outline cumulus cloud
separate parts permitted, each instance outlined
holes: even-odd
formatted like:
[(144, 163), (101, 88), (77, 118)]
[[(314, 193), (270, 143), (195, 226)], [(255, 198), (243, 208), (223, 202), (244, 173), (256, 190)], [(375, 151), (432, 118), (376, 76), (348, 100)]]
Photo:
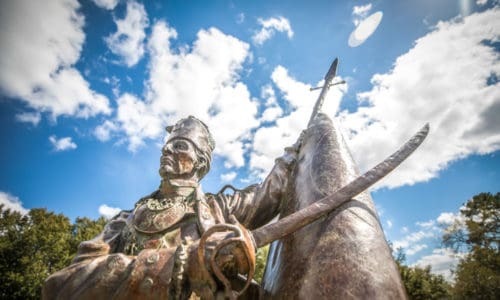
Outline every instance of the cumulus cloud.
[(410, 247), (406, 250), (406, 254), (410, 256), (415, 254), (429, 247), (425, 244), (418, 244)]
[[(283, 97), (290, 112), (275, 119), (275, 122), (261, 127), (256, 130), (254, 136), (249, 164), (253, 174), (262, 179), (269, 172), (273, 165), (275, 158), (280, 156), (283, 152), (283, 147), (292, 145), (306, 126), (316, 99), (319, 94), (318, 90), (310, 92), (311, 85), (300, 82), (288, 74), (288, 71), (283, 66), (279, 66), (274, 69), (271, 78), (274, 84)], [(324, 102), (323, 112), (333, 118), (343, 95), (347, 90), (347, 85), (336, 85), (331, 88)], [(274, 94), (268, 90), (262, 94), (268, 96), (270, 106), (279, 107), (272, 98)], [(317, 84), (321, 85), (322, 81)]]
[(431, 266), (431, 272), (435, 274), (442, 275), (449, 282), (453, 282), (453, 275), (451, 270), (454, 270), (463, 254), (459, 254), (455, 253), (450, 249), (444, 248), (434, 249), (431, 255), (424, 256), (411, 266), (417, 266), (423, 268), (427, 266)]
[(53, 135), (49, 137), (49, 141), (50, 141), (55, 151), (59, 152), (61, 151), (72, 150), (77, 148), (77, 145), (73, 142), (71, 137), (67, 137), (59, 138), (59, 139), (54, 135)]
[(416, 225), (421, 227), (425, 229), (426, 228), (431, 228), (435, 226), (435, 221), (433, 220), (428, 220), (430, 221), (422, 222), (416, 222)]
[(30, 123), (35, 126), (40, 122), (41, 118), (41, 114), (38, 112), (23, 112), (25, 113), (20, 113), (15, 116), (16, 120), (20, 122)]
[(227, 174), (222, 174), (220, 177), (223, 182), (230, 182), (234, 180), (236, 178), (237, 174), (237, 173), (233, 171), (234, 172), (225, 173)]
[(99, 206), (98, 210), (100, 215), (104, 216), (105, 218), (110, 219), (112, 218), (120, 212), (121, 210), (120, 208), (112, 207), (109, 206), (105, 204), (103, 204)]
[(147, 15), (143, 5), (133, 1), (129, 1), (127, 4), (126, 16), (122, 19), (114, 19), (117, 27), (117, 31), (109, 36), (105, 38), (106, 43), (111, 51), (115, 54), (119, 56), (128, 67), (135, 66), (144, 54), (144, 40), (146, 36), (145, 29), (149, 23)]
[(430, 121), (431, 131), (426, 141), (412, 156), (377, 186), (391, 188), (428, 180), (437, 176), (450, 162), (474, 154), (486, 154), (500, 149), (500, 120), (495, 113), (500, 109), (500, 83), (487, 84), (492, 74), (500, 74), (500, 62), (498, 53), (490, 43), (497, 41), (500, 34), (500, 9), (496, 8), (461, 19), (438, 23), (434, 30), (416, 41), (414, 47), (397, 59), (392, 70), (385, 74), (377, 74), (372, 77), (373, 89), (367, 92), (358, 94), (361, 106), (355, 113), (343, 112), (339, 115), (344, 134), (357, 162), (365, 170), (379, 162), (396, 149), (423, 124)]
[(110, 130), (125, 134), (129, 145), (129, 149), (133, 151), (142, 145), (146, 139), (157, 139), (165, 135), (165, 126), (173, 124), (181, 118), (191, 115), (198, 117), (208, 125), (216, 141), (215, 153), (225, 159), (225, 167), (240, 167), (244, 165), (245, 144), (251, 137), (251, 130), (259, 125), (257, 117), (258, 102), (251, 97), (247, 86), (240, 81), (238, 73), (249, 55), (249, 45), (214, 28), (199, 31), (192, 47), (173, 48), (170, 42), (177, 38), (177, 32), (163, 21), (159, 21), (154, 24), (151, 36), (146, 47), (150, 57), (148, 78), (145, 83), (146, 89), (144, 97), (125, 93), (117, 99), (117, 112), (112, 126), (104, 124), (95, 131), (105, 140)]
[(435, 219), (422, 222), (416, 222), (418, 230), (410, 233), (407, 227), (403, 227), (402, 232), (407, 234), (402, 238), (393, 242), (394, 249), (402, 248), (407, 256), (414, 256), (416, 260), (411, 266), (418, 266), (423, 268), (429, 265), (431, 266), (431, 272), (435, 274), (443, 275), (445, 279), (451, 282), (453, 278), (451, 271), (456, 267), (458, 260), (466, 255), (466, 252), (456, 252), (449, 248), (434, 248), (430, 254), (419, 257), (415, 255), (420, 252), (436, 245), (441, 245), (440, 239), (450, 226), (464, 226), (463, 219), (459, 211), (464, 207), (461, 207), (458, 212), (443, 212)]
[(260, 120), (262, 122), (271, 122), (275, 120), (283, 114), (283, 109), (279, 106), (276, 98), (274, 89), (269, 85), (267, 85), (262, 88), (261, 97), (265, 102), (264, 105), (265, 108), (262, 113)]
[(255, 33), (252, 37), (254, 44), (258, 45), (262, 45), (266, 41), (270, 39), (276, 32), (285, 32), (290, 40), (293, 37), (294, 33), (291, 27), (290, 23), (288, 19), (284, 17), (280, 17), (276, 18), (272, 17), (273, 18), (265, 19), (259, 18), (257, 22), (261, 25), (261, 29)]
[(103, 141), (108, 141), (111, 137), (111, 133), (118, 130), (118, 126), (116, 124), (109, 120), (105, 120), (104, 123), (95, 128), (94, 133), (98, 140)]
[(23, 207), (22, 203), (19, 198), (8, 193), (1, 191), (0, 192), (0, 204), (4, 206), (3, 209), (9, 209), (12, 211), (16, 211), (24, 215), (28, 213), (30, 211), (29, 210)]
[[(406, 250), (407, 252), (409, 249), (416, 248), (414, 247), (418, 245), (418, 242), (422, 241), (424, 239), (435, 237), (440, 233), (434, 230), (421, 230), (419, 231), (413, 232), (400, 239), (393, 242), (394, 249), (402, 248)], [(407, 253), (409, 255), (413, 255), (408, 253)]]
[(476, 0), (476, 4), (480, 6), (481, 6), (485, 5), (488, 1), (489, 0)]
[(82, 29), (84, 24), (84, 18), (78, 11), (80, 4), (75, 0), (64, 0), (43, 2), (37, 1), (20, 0), (3, 2), (0, 12), (0, 66), (0, 92), (9, 97), (21, 100), (29, 106), (39, 112), (50, 112), (54, 118), (61, 115), (68, 115), (86, 118), (101, 113), (110, 114), (110, 108), (106, 97), (91, 90), (88, 83), (74, 66), (79, 59), (85, 35)]
[(460, 223), (464, 221), (464, 219), (462, 215), (458, 212), (457, 213), (447, 212), (442, 212), (437, 219), (437, 222), (442, 225), (448, 226), (454, 224), (458, 222)]
[(353, 9), (352, 13), (353, 17), (353, 21), (356, 26), (360, 23), (362, 19), (366, 18), (366, 17), (372, 8), (372, 4), (370, 3), (368, 3), (368, 4), (360, 6), (354, 6)]
[[(377, 74), (372, 77), (373, 89), (358, 95), (360, 106), (356, 112), (341, 111), (338, 116), (339, 125), (356, 161), (362, 170), (367, 170), (391, 154), (425, 123), (430, 122), (431, 131), (426, 141), (409, 159), (378, 184), (375, 188), (387, 187), (392, 188), (427, 181), (437, 176), (451, 162), (473, 154), (486, 154), (500, 149), (500, 120), (497, 116), (500, 110), (499, 83), (490, 79), (500, 73), (500, 63), (499, 56), (493, 45), (500, 34), (500, 9), (496, 8), (481, 13), (477, 13), (464, 18), (438, 23), (432, 31), (416, 41), (414, 47), (397, 59), (392, 70), (385, 74)], [(277, 66), (273, 73), (272, 78), (274, 84), (292, 110), (276, 120), (275, 125), (259, 128), (255, 133), (250, 161), (250, 167), (259, 174), (265, 174), (269, 171), (275, 157), (281, 154), (283, 145), (291, 144), (305, 126), (317, 94), (309, 92), (310, 86), (291, 77), (283, 66)], [(343, 93), (332, 89), (328, 95), (338, 100), (324, 102), (338, 104)], [(334, 112), (336, 107), (326, 111)], [(302, 105), (307, 102), (307, 108)]]
[(109, 10), (113, 10), (116, 6), (118, 4), (119, 0), (92, 0), (96, 5), (102, 8)]

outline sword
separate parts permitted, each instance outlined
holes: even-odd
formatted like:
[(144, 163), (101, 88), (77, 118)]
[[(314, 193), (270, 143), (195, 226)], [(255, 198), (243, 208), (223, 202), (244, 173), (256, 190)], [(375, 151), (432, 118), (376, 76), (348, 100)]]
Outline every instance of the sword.
[(323, 105), (325, 97), (330, 87), (334, 85), (341, 84), (345, 83), (345, 81), (341, 81), (336, 83), (332, 83), (332, 82), (336, 75), (338, 63), (339, 62), (338, 58), (335, 58), (335, 59), (332, 63), (326, 75), (325, 76), (325, 81), (323, 87), (318, 87), (309, 89), (312, 91), (320, 88), (322, 89), (320, 93), (319, 97), (316, 102), (307, 127), (309, 127), (316, 116), (320, 111)]
[[(255, 270), (255, 249), (259, 248), (295, 232), (338, 208), (381, 179), (398, 166), (421, 145), (429, 131), (429, 124), (426, 124), (408, 141), (388, 158), (340, 189), (331, 194), (304, 208), (281, 219), (274, 223), (265, 225), (250, 232), (246, 231), (233, 216), (229, 217), (232, 224), (218, 224), (213, 226), (202, 235), (198, 249), (198, 260), (203, 271), (211, 280), (213, 289), (215, 292), (215, 282), (209, 274), (205, 252), (205, 243), (214, 232), (232, 231), (236, 235), (220, 243), (215, 249), (210, 258), (210, 265), (216, 277), (223, 283), (226, 297), (234, 300), (248, 288)], [(218, 250), (230, 244), (236, 244), (242, 247), (249, 266), (249, 270), (246, 283), (241, 291), (232, 291), (230, 282), (223, 273), (216, 261)]]
[(312, 204), (296, 212), (281, 219), (274, 223), (265, 225), (251, 232), (256, 248), (264, 246), (274, 241), (282, 238), (298, 230), (324, 216), (349, 201), (354, 197), (368, 188), (385, 176), (398, 166), (419, 147), (426, 137), (429, 131), (429, 125), (427, 122), (416, 134), (394, 153), (382, 162), (340, 189)]

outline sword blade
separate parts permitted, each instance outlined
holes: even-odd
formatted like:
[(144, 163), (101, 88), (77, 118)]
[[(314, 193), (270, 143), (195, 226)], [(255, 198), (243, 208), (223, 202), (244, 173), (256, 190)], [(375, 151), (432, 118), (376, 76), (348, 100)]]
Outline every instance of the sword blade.
[(337, 57), (332, 63), (326, 75), (325, 76), (325, 81), (323, 86), (319, 97), (315, 104), (314, 108), (309, 121), (308, 124), (308, 128), (312, 122), (317, 114), (319, 113), (323, 105), (323, 104), (326, 94), (330, 87), (332, 82), (336, 75), (338, 63), (339, 61)]
[(274, 241), (282, 238), (292, 233), (313, 222), (339, 207), (380, 180), (398, 166), (419, 147), (426, 137), (429, 131), (429, 124), (426, 124), (408, 141), (394, 153), (382, 162), (353, 181), (332, 194), (323, 198), (316, 202), (296, 212), (281, 219), (274, 223), (266, 225), (252, 231), (252, 234), (257, 248), (261, 247)]

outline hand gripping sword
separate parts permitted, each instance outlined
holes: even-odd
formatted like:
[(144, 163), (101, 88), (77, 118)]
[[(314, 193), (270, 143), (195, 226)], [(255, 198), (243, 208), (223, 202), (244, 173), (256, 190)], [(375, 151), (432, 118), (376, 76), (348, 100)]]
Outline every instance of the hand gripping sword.
[(370, 170), (335, 192), (302, 209), (275, 222), (261, 227), (252, 231), (251, 234), (254, 240), (256, 248), (261, 247), (290, 234), (313, 222), (339, 207), (380, 180), (398, 166), (421, 145), (429, 131), (429, 124), (425, 124), (415, 135), (393, 154)]
[(336, 75), (339, 59), (335, 58), (330, 67), (325, 77), (324, 83), (323, 87), (319, 87), (311, 88), (310, 91), (322, 88), (317, 101), (316, 102), (312, 113), (308, 123), (308, 127), (310, 126), (316, 116), (321, 110), (327, 93), (330, 87), (334, 85), (340, 84), (344, 84), (346, 81), (341, 81), (336, 83), (332, 83), (332, 82)]

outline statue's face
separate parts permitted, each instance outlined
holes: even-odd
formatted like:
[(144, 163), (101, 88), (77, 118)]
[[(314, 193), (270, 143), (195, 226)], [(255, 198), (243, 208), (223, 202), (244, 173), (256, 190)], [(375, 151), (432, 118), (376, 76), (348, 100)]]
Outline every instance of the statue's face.
[(164, 178), (179, 178), (191, 174), (194, 170), (197, 158), (195, 148), (195, 146), (188, 140), (180, 138), (175, 138), (175, 139), (168, 141), (162, 149), (162, 155), (160, 161), (160, 175)]

